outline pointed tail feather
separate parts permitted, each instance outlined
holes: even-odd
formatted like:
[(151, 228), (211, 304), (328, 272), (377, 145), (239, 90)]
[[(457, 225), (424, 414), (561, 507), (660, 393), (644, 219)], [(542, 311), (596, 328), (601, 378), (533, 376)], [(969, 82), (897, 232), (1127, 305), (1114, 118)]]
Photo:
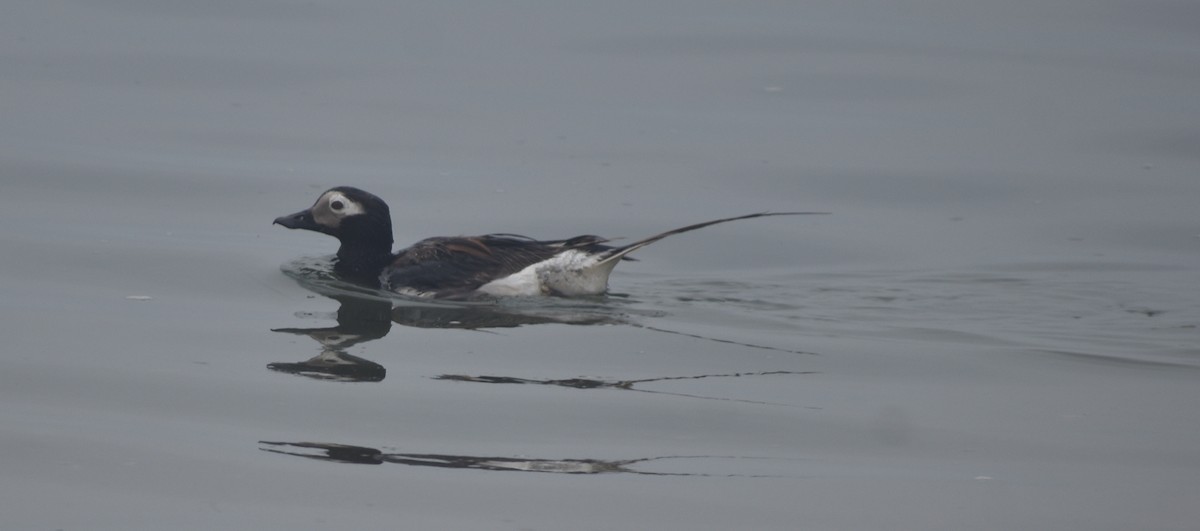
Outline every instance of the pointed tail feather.
[(713, 220), (686, 226), (671, 230), (619, 247), (609, 250), (607, 255), (596, 265), (617, 261), (626, 255), (660, 240), (673, 235), (691, 231), (713, 225), (732, 221), (762, 217), (792, 215), (821, 215), (830, 214), (827, 212), (763, 212)]

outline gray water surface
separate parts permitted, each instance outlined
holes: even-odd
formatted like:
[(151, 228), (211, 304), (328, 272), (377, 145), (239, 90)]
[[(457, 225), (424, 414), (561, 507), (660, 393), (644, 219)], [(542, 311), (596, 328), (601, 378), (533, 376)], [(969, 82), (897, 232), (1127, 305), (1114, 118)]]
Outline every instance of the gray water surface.
[[(1194, 529), (1200, 517), (1200, 313), (1200, 99), (1200, 8), (1188, 2), (1052, 1), (446, 3), (424, 2), (143, 2), (115, 1), (13, 3), (0, 18), (0, 330), (0, 529), (1079, 529)], [(550, 239), (592, 233), (632, 239), (708, 219), (759, 211), (820, 210), (833, 215), (745, 220), (666, 239), (616, 269), (608, 297), (459, 306), (398, 301), (328, 278), (332, 238), (269, 226), (274, 217), (306, 207), (327, 187), (345, 184), (368, 189), (390, 202), (399, 246), (433, 235), (512, 232)]]

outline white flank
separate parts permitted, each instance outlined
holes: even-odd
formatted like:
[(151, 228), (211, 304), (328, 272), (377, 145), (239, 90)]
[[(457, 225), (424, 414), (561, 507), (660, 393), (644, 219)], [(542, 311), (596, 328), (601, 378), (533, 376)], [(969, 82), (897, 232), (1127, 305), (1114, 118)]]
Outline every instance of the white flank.
[(545, 295), (535, 270), (541, 263), (528, 266), (522, 270), (509, 276), (494, 280), (479, 287), (476, 291), (489, 295), (501, 297), (508, 296), (536, 296)]
[(599, 263), (597, 256), (578, 250), (567, 250), (547, 260), (533, 264), (512, 275), (492, 281), (480, 287), (477, 291), (494, 296), (536, 296), (551, 295), (574, 296), (603, 294), (607, 289), (608, 278), (617, 261)]

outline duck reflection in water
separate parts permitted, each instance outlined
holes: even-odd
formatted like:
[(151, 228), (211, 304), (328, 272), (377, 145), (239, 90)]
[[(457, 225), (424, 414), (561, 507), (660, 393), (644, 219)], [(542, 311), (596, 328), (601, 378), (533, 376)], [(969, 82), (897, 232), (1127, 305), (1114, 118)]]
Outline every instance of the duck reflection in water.
[[(632, 466), (656, 461), (690, 459), (753, 459), (742, 457), (718, 456), (665, 456), (620, 460), (576, 459), (550, 459), (519, 457), (494, 457), (440, 454), (410, 453), (388, 453), (376, 448), (330, 443), (259, 441), (260, 449), (268, 452), (336, 463), (378, 465), (388, 463), (414, 466), (499, 471), (532, 472), (582, 475), (614, 473), (665, 476), (713, 476), (718, 474), (688, 472), (659, 472), (639, 470)], [(782, 477), (773, 475), (719, 474), (725, 477)]]
[(330, 296), (341, 303), (336, 314), (337, 325), (333, 327), (313, 328), (280, 328), (271, 330), (276, 332), (308, 336), (319, 343), (322, 349), (319, 354), (307, 360), (293, 363), (268, 363), (268, 369), (319, 379), (352, 382), (375, 382), (383, 380), (386, 375), (385, 366), (347, 353), (346, 349), (355, 345), (384, 337), (390, 330), (392, 322), (390, 318), (391, 302), (347, 296)]
[[(337, 326), (309, 328), (278, 328), (271, 331), (307, 336), (321, 344), (321, 353), (305, 361), (290, 363), (279, 362), (268, 364), (269, 369), (318, 379), (351, 382), (379, 382), (386, 376), (386, 369), (380, 364), (346, 353), (350, 347), (387, 336), (393, 324), (410, 327), (428, 328), (479, 330), (494, 328), (510, 328), (528, 325), (551, 323), (585, 325), (621, 323), (621, 318), (611, 313), (607, 314), (588, 308), (556, 314), (538, 313), (522, 308), (507, 308), (495, 305), (462, 305), (435, 303), (393, 305), (393, 300), (365, 295), (321, 293), (340, 304), (335, 316)], [(299, 314), (312, 318), (315, 314)]]
[[(809, 352), (739, 342), (670, 330), (639, 324), (635, 318), (661, 316), (659, 312), (632, 309), (622, 295), (610, 294), (601, 298), (561, 299), (539, 299), (532, 301), (481, 302), (409, 300), (346, 282), (333, 275), (329, 259), (307, 258), (285, 265), (283, 271), (308, 290), (338, 302), (339, 306), (333, 317), (337, 325), (330, 327), (300, 328), (276, 328), (275, 332), (308, 336), (321, 345), (321, 352), (309, 359), (298, 362), (279, 362), (267, 364), (269, 369), (316, 379), (346, 382), (379, 382), (386, 376), (386, 368), (380, 364), (348, 353), (348, 348), (387, 336), (393, 324), (417, 328), (483, 330), (544, 324), (601, 325), (623, 324), (658, 333), (672, 334), (707, 341), (786, 353), (813, 355)], [(439, 379), (493, 383), (512, 383), (523, 379), (498, 376), (442, 375)], [(568, 384), (577, 380), (553, 380), (541, 383), (579, 387), (588, 386)], [(590, 387), (621, 387), (620, 382), (601, 382)], [(302, 318), (329, 318), (323, 314), (299, 313)]]
[[(463, 306), (443, 304), (395, 305), (390, 299), (346, 294), (324, 294), (340, 303), (335, 315), (336, 326), (308, 328), (276, 328), (274, 332), (308, 336), (321, 345), (321, 352), (309, 359), (298, 362), (279, 362), (267, 364), (269, 369), (316, 379), (346, 382), (379, 382), (387, 375), (384, 365), (347, 353), (350, 347), (382, 338), (389, 333), (393, 324), (419, 328), (481, 330), (551, 323), (581, 325), (625, 324), (653, 332), (672, 334), (708, 341), (795, 354), (813, 355), (809, 352), (742, 343), (642, 325), (627, 320), (626, 315), (604, 306), (589, 308), (577, 307), (561, 314), (535, 313), (523, 308), (509, 308), (493, 305)], [(632, 385), (660, 379), (609, 382), (577, 379), (538, 381), (502, 376), (441, 375), (436, 379), (488, 383), (538, 383), (578, 388), (615, 388), (632, 389)], [(710, 375), (670, 377), (664, 379), (687, 379), (774, 374), (800, 374), (790, 371), (773, 371), (764, 373), (745, 373), (733, 375)], [(319, 315), (302, 313), (301, 317), (314, 317)]]

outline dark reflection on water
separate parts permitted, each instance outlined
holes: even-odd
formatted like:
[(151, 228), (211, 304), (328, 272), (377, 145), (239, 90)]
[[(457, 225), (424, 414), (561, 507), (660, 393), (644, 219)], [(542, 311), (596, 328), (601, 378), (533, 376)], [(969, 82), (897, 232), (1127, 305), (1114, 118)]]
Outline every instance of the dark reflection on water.
[(267, 364), (269, 369), (280, 372), (295, 374), (321, 380), (329, 380), (345, 382), (375, 382), (382, 381), (386, 375), (386, 368), (380, 364), (334, 349), (326, 349), (316, 356), (304, 361), (292, 363), (280, 362)]
[[(386, 377), (386, 369), (382, 364), (346, 353), (347, 348), (387, 336), (393, 324), (409, 327), (476, 330), (546, 324), (595, 325), (623, 324), (651, 331), (689, 337), (701, 340), (794, 354), (816, 355), (811, 352), (785, 349), (681, 332), (639, 324), (632, 320), (635, 315), (660, 316), (660, 312), (637, 312), (624, 306), (620, 298), (604, 297), (475, 302), (415, 300), (345, 282), (333, 275), (330, 259), (326, 258), (303, 258), (284, 265), (282, 271), (307, 289), (339, 302), (335, 316), (337, 326), (309, 328), (276, 328), (274, 332), (308, 336), (322, 346), (319, 354), (303, 361), (270, 363), (267, 367), (271, 370), (322, 380), (346, 382), (380, 382)], [(584, 379), (538, 380), (500, 376), (443, 375), (436, 379), (496, 383), (533, 383), (580, 388), (617, 388), (652, 393), (660, 392), (632, 388), (635, 384), (655, 381), (782, 374), (808, 374), (794, 371), (772, 371), (768, 372), (683, 376), (610, 382)], [(696, 398), (721, 399), (714, 397), (692, 396)]]
[(305, 361), (293, 363), (270, 363), (269, 369), (325, 380), (369, 382), (382, 380), (387, 372), (382, 365), (347, 353), (347, 348), (387, 336), (393, 324), (421, 328), (439, 328), (477, 330), (491, 328), (506, 328), (545, 323), (576, 324), (605, 324), (617, 322), (616, 317), (603, 315), (533, 315), (516, 311), (509, 312), (494, 306), (393, 306), (391, 301), (354, 294), (324, 295), (340, 303), (335, 317), (338, 325), (331, 327), (301, 328), (276, 328), (274, 332), (308, 336), (321, 345), (321, 353)]
[(330, 296), (341, 303), (336, 316), (337, 326), (320, 328), (279, 328), (271, 331), (291, 334), (306, 335), (319, 343), (322, 348), (321, 353), (307, 360), (293, 363), (268, 363), (268, 369), (320, 379), (353, 382), (375, 382), (383, 380), (387, 370), (380, 364), (346, 353), (345, 349), (358, 344), (384, 337), (390, 330), (392, 322), (390, 318), (391, 304), (385, 301), (342, 295)]
[(531, 379), (502, 376), (477, 376), (446, 374), (435, 377), (435, 379), (465, 382), (499, 384), (528, 384), (556, 386), (577, 389), (613, 389), (683, 397), (769, 405), (790, 405), (771, 402), (714, 397), (683, 393), (659, 391), (635, 388), (636, 384), (677, 380), (692, 380), (716, 378), (730, 378), (777, 375), (797, 375), (816, 374), (816, 371), (790, 371), (781, 370), (774, 371), (665, 377), (625, 380), (605, 380), (578, 378), (562, 379)]
[(414, 453), (387, 453), (375, 448), (329, 443), (259, 441), (260, 449), (268, 452), (336, 463), (377, 465), (387, 463), (415, 466), (446, 468), (587, 475), (614, 473), (661, 476), (732, 477), (784, 477), (775, 475), (717, 474), (693, 472), (659, 472), (638, 470), (631, 466), (656, 461), (687, 459), (748, 459), (743, 457), (715, 456), (665, 456), (620, 460), (578, 459), (551, 459), (516, 457), (499, 457)]
[(331, 327), (271, 329), (276, 332), (308, 336), (320, 344), (322, 350), (318, 355), (300, 362), (279, 362), (268, 364), (268, 369), (323, 380), (350, 382), (377, 382), (384, 379), (387, 370), (381, 364), (345, 352), (350, 347), (387, 336), (393, 324), (409, 327), (476, 330), (492, 328), (506, 328), (549, 323), (591, 325), (619, 323), (624, 318), (608, 306), (600, 304), (574, 303), (569, 306), (542, 308), (508, 307), (495, 303), (445, 303), (437, 301), (416, 301), (342, 281), (332, 274), (329, 259), (305, 258), (284, 265), (283, 271), (306, 288), (340, 303), (335, 316), (338, 325)]

